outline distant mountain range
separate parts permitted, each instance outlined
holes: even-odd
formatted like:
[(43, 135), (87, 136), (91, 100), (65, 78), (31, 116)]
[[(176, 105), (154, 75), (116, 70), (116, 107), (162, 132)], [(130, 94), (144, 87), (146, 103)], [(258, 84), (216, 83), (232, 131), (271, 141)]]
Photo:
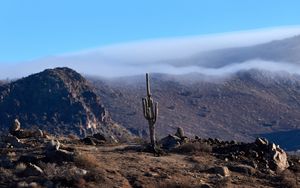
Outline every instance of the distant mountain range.
[[(190, 73), (182, 75), (166, 74), (151, 74), (151, 83), (154, 100), (159, 101), (159, 114), (157, 124), (157, 132), (159, 138), (175, 132), (177, 127), (183, 127), (187, 135), (194, 136), (220, 138), (228, 140), (251, 141), (257, 136), (262, 135), (281, 144), (284, 149), (291, 150), (300, 149), (300, 75), (289, 72), (271, 72), (272, 68), (266, 66), (261, 69), (252, 68), (244, 69), (238, 69), (231, 74), (221, 74), (217, 76), (209, 76), (204, 72)], [(141, 100), (146, 94), (144, 75), (131, 76), (108, 79), (93, 76), (83, 76), (68, 68), (57, 68), (48, 70), (11, 82), (0, 82), (0, 127), (6, 130), (15, 117), (20, 119), (22, 126), (29, 127), (35, 126), (59, 134), (80, 134), (80, 128), (96, 127), (96, 130), (119, 137), (131, 135), (128, 131), (138, 136), (146, 137), (148, 133), (147, 121), (143, 118)], [(174, 66), (178, 69), (190, 66), (209, 68), (213, 71), (234, 64), (238, 64), (257, 59), (273, 62), (281, 66), (284, 71), (287, 64), (300, 65), (300, 36), (294, 37), (253, 46), (221, 49), (202, 52), (186, 58), (153, 62), (152, 66), (167, 64)], [(77, 69), (84, 67), (82, 71), (87, 75), (91, 72), (86, 69), (102, 72), (101, 66), (92, 61), (93, 66), (81, 65), (80, 60), (87, 60), (83, 57), (76, 62)], [(137, 65), (133, 63), (130, 68), (135, 67), (143, 71), (143, 64)]]
[(269, 42), (252, 46), (241, 47), (231, 48), (227, 48), (215, 50), (205, 51), (183, 59), (167, 61), (165, 62), (178, 66), (197, 66), (211, 68), (218, 68), (226, 66), (235, 63), (240, 63), (252, 60), (262, 60), (276, 62), (287, 62), (295, 64), (300, 64), (300, 35), (293, 37)]
[[(183, 127), (187, 135), (194, 136), (219, 138), (229, 140), (234, 139), (240, 141), (250, 141), (262, 134), (274, 133), (284, 131), (288, 131), (292, 132), (300, 129), (300, 76), (280, 73), (273, 73), (265, 71), (251, 70), (238, 73), (232, 77), (222, 80), (217, 80), (203, 81), (200, 74), (181, 76), (177, 76), (158, 74), (153, 74), (151, 77), (153, 96), (154, 100), (159, 101), (159, 116), (157, 122), (157, 132), (160, 137), (175, 132), (177, 127)], [(113, 119), (137, 135), (144, 136), (147, 134), (147, 123), (142, 114), (141, 100), (146, 94), (145, 82), (143, 76), (116, 79), (114, 80), (102, 80), (90, 78), (97, 89), (97, 93), (103, 100), (104, 104), (111, 113)], [(299, 146), (299, 130), (297, 134), (293, 134), (284, 142), (278, 142), (283, 144), (284, 149), (295, 149), (295, 145)]]

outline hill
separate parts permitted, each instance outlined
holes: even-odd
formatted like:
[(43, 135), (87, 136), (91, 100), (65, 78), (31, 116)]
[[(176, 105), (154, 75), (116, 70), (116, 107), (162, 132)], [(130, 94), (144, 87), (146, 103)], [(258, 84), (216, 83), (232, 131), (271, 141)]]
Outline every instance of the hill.
[[(233, 139), (246, 142), (253, 141), (255, 137), (261, 134), (274, 133), (280, 131), (293, 131), (299, 130), (300, 116), (300, 79), (298, 75), (293, 75), (286, 73), (273, 73), (265, 71), (252, 70), (239, 72), (231, 77), (224, 78), (206, 77), (200, 74), (193, 74), (180, 76), (176, 76), (160, 74), (152, 74), (151, 81), (154, 100), (159, 102), (159, 116), (157, 122), (157, 134), (161, 137), (175, 131), (177, 127), (183, 127), (188, 136), (194, 136), (218, 138), (229, 140)], [(146, 136), (148, 130), (147, 123), (142, 114), (141, 99), (146, 95), (144, 76), (136, 76), (110, 80), (90, 78), (97, 89), (97, 93), (103, 98), (104, 104), (109, 110), (114, 120), (121, 124), (133, 133), (140, 136)], [(278, 142), (285, 150), (294, 149), (296, 144), (292, 135), (292, 137), (284, 142)]]
[(36, 127), (57, 134), (74, 134), (83, 136), (83, 131), (92, 132), (101, 132), (109, 135), (113, 135), (117, 137), (128, 136), (128, 132), (113, 121), (101, 101), (85, 78), (76, 72), (68, 68), (58, 68), (54, 69), (48, 69), (44, 71), (0, 86), (0, 127), (4, 130), (8, 128), (16, 117), (24, 128), (32, 128)]
[(211, 68), (218, 68), (223, 67), (229, 65), (233, 63), (242, 63), (248, 61), (260, 59), (258, 60), (262, 60), (276, 62), (287, 62), (295, 64), (300, 64), (300, 57), (299, 53), (300, 47), (300, 36), (298, 35), (293, 37), (288, 38), (255, 45), (251, 46), (239, 47), (229, 48), (225, 48), (200, 52), (186, 58), (176, 60), (176, 59), (165, 62), (172, 64), (182, 67), (187, 66), (197, 66)]

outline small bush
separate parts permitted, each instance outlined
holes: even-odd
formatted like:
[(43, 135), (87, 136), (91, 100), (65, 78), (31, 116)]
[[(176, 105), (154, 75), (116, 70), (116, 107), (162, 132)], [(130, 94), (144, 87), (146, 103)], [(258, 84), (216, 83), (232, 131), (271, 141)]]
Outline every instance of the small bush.
[(77, 154), (75, 157), (74, 161), (76, 165), (77, 166), (81, 168), (88, 169), (86, 170), (93, 169), (99, 166), (99, 163), (94, 155), (90, 154)]
[(203, 152), (209, 153), (212, 152), (212, 147), (206, 143), (196, 142), (194, 143), (186, 143), (182, 145), (175, 149), (175, 152), (180, 153), (188, 153), (195, 154)]
[(281, 183), (283, 187), (290, 188), (295, 188), (299, 187), (299, 185), (297, 181), (297, 179), (299, 179), (299, 177), (297, 177), (297, 175), (293, 173), (289, 170), (286, 170), (282, 172), (280, 178), (281, 176)]
[(79, 140), (79, 137), (78, 136), (73, 134), (69, 134), (68, 137), (70, 139), (75, 140)]
[(22, 163), (18, 163), (15, 168), (16, 173), (18, 173), (22, 172), (27, 168), (26, 164)]
[(166, 184), (162, 184), (157, 187), (162, 188), (193, 188), (193, 187), (186, 184), (185, 185), (183, 184), (169, 183), (164, 183)]

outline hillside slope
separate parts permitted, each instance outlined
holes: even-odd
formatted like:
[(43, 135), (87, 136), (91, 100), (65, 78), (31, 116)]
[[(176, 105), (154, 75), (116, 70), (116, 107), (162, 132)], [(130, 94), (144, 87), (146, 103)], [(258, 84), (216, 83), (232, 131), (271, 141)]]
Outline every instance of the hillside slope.
[[(202, 75), (197, 74), (188, 76), (175, 76), (158, 74), (152, 75), (151, 80), (153, 95), (154, 100), (159, 102), (159, 116), (157, 122), (157, 131), (159, 138), (175, 131), (177, 127), (183, 127), (185, 131), (189, 136), (213, 137), (229, 140), (233, 139), (241, 141), (251, 141), (257, 136), (261, 134), (273, 133), (279, 131), (291, 131), (300, 129), (300, 80), (299, 76), (282, 73), (274, 73), (251, 70), (252, 71), (240, 72), (233, 76), (224, 80), (203, 81)], [(104, 100), (104, 104), (109, 110), (114, 119), (135, 134), (142, 136), (146, 136), (148, 130), (147, 123), (142, 114), (141, 99), (146, 93), (145, 85), (143, 76), (136, 77), (107, 80), (92, 79), (94, 84), (97, 88), (98, 93)], [(286, 149), (290, 149), (295, 143), (291, 143), (287, 145), (280, 145)]]
[(68, 68), (57, 68), (55, 69), (48, 69), (40, 73), (34, 74), (11, 83), (0, 86), (0, 125), (2, 129), (7, 129), (10, 125), (14, 118), (18, 118), (21, 122), (21, 126), (25, 128), (30, 128), (37, 127), (55, 134), (74, 134), (79, 135), (83, 129), (89, 132), (101, 132), (119, 137), (128, 134), (126, 130), (113, 122), (103, 104), (90, 85), (80, 74)]

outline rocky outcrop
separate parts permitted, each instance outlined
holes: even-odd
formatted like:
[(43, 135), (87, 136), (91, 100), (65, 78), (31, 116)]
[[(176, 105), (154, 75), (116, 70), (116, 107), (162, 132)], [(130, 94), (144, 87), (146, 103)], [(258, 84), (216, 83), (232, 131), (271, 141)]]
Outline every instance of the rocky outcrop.
[[(210, 144), (214, 145), (214, 149), (213, 151), (226, 160), (238, 161), (242, 161), (247, 159), (249, 164), (250, 165), (255, 168), (259, 168), (263, 170), (267, 170), (269, 169), (273, 171), (283, 171), (289, 167), (288, 159), (286, 152), (277, 145), (268, 141), (267, 139), (263, 138), (257, 138), (255, 142), (251, 143), (240, 143), (217, 141), (219, 142), (211, 142), (213, 140), (208, 138), (207, 142), (210, 142)], [(201, 141), (206, 142), (206, 139)]]

